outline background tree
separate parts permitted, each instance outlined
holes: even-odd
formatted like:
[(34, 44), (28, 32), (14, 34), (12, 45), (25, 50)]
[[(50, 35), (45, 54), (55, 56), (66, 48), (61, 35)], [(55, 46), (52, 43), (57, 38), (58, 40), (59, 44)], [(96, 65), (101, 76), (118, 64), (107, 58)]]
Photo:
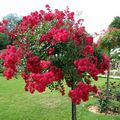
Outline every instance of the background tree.
[[(119, 45), (115, 47), (119, 47), (115, 49), (112, 49), (111, 60), (115, 62), (115, 61), (118, 62), (120, 61), (120, 45)], [(116, 16), (115, 18), (114, 16), (114, 19), (109, 26), (110, 28), (119, 29), (120, 29), (120, 16)], [(114, 36), (118, 37), (115, 39), (118, 39), (118, 42), (116, 43), (120, 44), (119, 40), (120, 42), (120, 33), (118, 30), (115, 35), (114, 33)]]
[(116, 28), (120, 29), (120, 16), (118, 16), (114, 17), (114, 20), (110, 23), (109, 27), (112, 28)]
[[(11, 13), (9, 14), (4, 17), (3, 16), (3, 21), (1, 23), (1, 28), (4, 28), (5, 26), (5, 31), (8, 33), (16, 27), (14, 26), (16, 26), (20, 23), (21, 19), (22, 18), (18, 17), (19, 16), (15, 13)], [(0, 49), (5, 49), (8, 44), (12, 44), (12, 39), (7, 35), (9, 34), (4, 34), (1, 30), (0, 35)]]
[[(111, 51), (113, 51), (117, 48), (120, 48), (120, 28), (119, 30), (120, 24), (120, 17), (115, 17), (114, 19), (109, 26), (108, 31), (105, 32), (100, 38), (99, 45), (100, 43), (100, 48), (105, 52), (106, 52), (110, 59), (111, 60), (113, 59), (111, 59), (113, 55), (111, 57)], [(110, 71), (110, 67), (109, 70), (107, 72), (107, 76), (106, 91), (106, 100), (108, 100), (109, 96), (109, 81)]]
[(3, 17), (3, 20), (8, 20), (9, 22), (7, 26), (8, 31), (12, 30), (15, 26), (19, 24), (21, 20), (21, 16), (20, 18), (16, 13), (11, 13)]

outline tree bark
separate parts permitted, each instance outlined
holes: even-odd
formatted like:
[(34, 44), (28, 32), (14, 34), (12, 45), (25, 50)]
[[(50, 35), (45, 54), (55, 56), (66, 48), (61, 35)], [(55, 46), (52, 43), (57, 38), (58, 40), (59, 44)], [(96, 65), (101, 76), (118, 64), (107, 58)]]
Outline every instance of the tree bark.
[(76, 106), (72, 101), (72, 120), (77, 120), (76, 115)]
[[(76, 106), (72, 101), (72, 120), (77, 120), (76, 115)], [(72, 90), (74, 90), (74, 85), (72, 85)]]
[(107, 101), (109, 97), (109, 85), (110, 79), (109, 81), (110, 72), (110, 68), (107, 72), (107, 77), (106, 90), (106, 97)]
[[(109, 87), (110, 79), (109, 81), (110, 71), (110, 67), (107, 72), (107, 77), (106, 90), (106, 100), (109, 100)], [(110, 48), (107, 48), (109, 49), (108, 53), (109, 57), (110, 60)]]

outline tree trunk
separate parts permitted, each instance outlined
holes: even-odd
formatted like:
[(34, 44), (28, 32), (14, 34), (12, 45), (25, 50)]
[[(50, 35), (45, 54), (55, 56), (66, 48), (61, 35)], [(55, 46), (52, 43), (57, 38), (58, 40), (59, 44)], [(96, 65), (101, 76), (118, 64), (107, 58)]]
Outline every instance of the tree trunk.
[[(107, 72), (107, 77), (106, 90), (106, 100), (109, 100), (109, 87), (110, 79), (109, 81), (110, 71), (110, 67)], [(108, 56), (109, 54), (109, 60), (110, 58), (110, 49), (109, 47)]]
[[(77, 120), (76, 115), (76, 106), (72, 101), (72, 120)], [(74, 89), (74, 85), (72, 85), (72, 91)]]
[(76, 115), (76, 106), (72, 101), (72, 120), (77, 120)]
[(109, 85), (110, 79), (109, 81), (110, 72), (110, 68), (107, 72), (107, 77), (106, 90), (106, 99), (110, 98), (109, 97)]

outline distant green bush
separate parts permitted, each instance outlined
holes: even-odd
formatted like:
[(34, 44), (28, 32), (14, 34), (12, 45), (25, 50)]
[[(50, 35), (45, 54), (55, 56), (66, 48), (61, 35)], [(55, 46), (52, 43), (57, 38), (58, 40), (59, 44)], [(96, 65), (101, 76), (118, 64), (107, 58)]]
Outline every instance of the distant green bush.
[(11, 38), (6, 35), (2, 33), (0, 33), (0, 50), (3, 49), (5, 49), (7, 45), (12, 43), (11, 39), (9, 39)]

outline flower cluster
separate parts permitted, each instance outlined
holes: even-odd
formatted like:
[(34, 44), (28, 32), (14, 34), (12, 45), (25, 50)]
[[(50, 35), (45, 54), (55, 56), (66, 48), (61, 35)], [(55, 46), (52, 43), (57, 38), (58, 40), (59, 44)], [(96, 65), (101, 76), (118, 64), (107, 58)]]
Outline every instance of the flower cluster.
[(22, 28), (22, 30), (26, 31), (28, 27), (28, 26), (32, 28), (38, 25), (42, 17), (36, 10), (35, 12), (31, 12), (31, 14), (27, 16), (24, 16), (21, 23), (20, 24), (20, 28)]
[(55, 37), (53, 37), (56, 42), (66, 42), (68, 40), (69, 36), (69, 35), (68, 31), (64, 28), (59, 28), (61, 29), (56, 30), (54, 36)]
[(73, 90), (70, 90), (68, 96), (69, 94), (69, 96), (74, 104), (80, 104), (81, 100), (86, 101), (88, 101), (89, 98), (88, 97), (90, 92), (94, 92), (97, 93), (97, 89), (96, 86), (91, 87), (93, 86), (89, 85), (85, 84), (87, 83), (79, 82), (77, 87)]
[[(59, 81), (59, 80), (63, 79), (63, 74), (61, 69), (54, 66), (51, 66), (49, 70), (49, 71), (42, 73), (33, 73), (30, 75), (26, 74), (28, 73), (23, 72), (21, 75), (25, 81), (26, 82), (25, 89), (25, 90), (30, 92), (31, 93), (32, 93), (36, 90), (41, 93), (42, 92), (46, 90), (44, 89), (48, 86), (47, 85), (55, 81)], [(46, 69), (46, 66), (48, 67), (47, 65), (49, 64), (47, 60), (45, 64), (47, 64), (43, 66), (45, 66)]]
[(78, 60), (75, 60), (74, 63), (75, 67), (76, 65), (77, 70), (81, 77), (82, 73), (86, 72), (90, 74), (93, 78), (95, 80), (99, 79), (98, 78), (97, 75), (101, 73), (104, 74), (105, 70), (107, 70), (109, 67), (109, 60), (105, 54), (102, 55), (102, 60), (98, 66), (98, 61), (97, 57), (89, 58), (88, 57), (82, 58)]
[(9, 22), (8, 20), (2, 20), (4, 21), (0, 22), (0, 33), (5, 33), (6, 29), (7, 31), (7, 26)]
[(38, 57), (36, 56), (30, 56), (27, 61), (26, 66), (27, 70), (33, 73), (37, 73), (41, 72), (40, 61)]
[(98, 69), (96, 67), (96, 63), (93, 62), (93, 60), (87, 57), (77, 60), (75, 60), (74, 63), (76, 67), (78, 72), (80, 75), (81, 77), (82, 73), (87, 72), (88, 73), (95, 79), (99, 73)]
[(83, 54), (86, 55), (92, 55), (94, 51), (92, 46), (88, 45), (87, 44), (84, 48)]
[(105, 74), (105, 70), (109, 69), (110, 65), (109, 63), (109, 59), (104, 53), (102, 56), (102, 60), (100, 64), (99, 65), (99, 69), (100, 73)]
[(46, 13), (44, 16), (44, 20), (46, 21), (50, 21), (54, 19), (54, 14), (52, 13)]
[(17, 73), (16, 67), (22, 55), (22, 53), (21, 49), (16, 49), (16, 47), (14, 46), (8, 45), (7, 48), (7, 50), (2, 53), (0, 57), (2, 59), (4, 59), (3, 65), (6, 69), (3, 73), (4, 77), (5, 75), (7, 79), (11, 79), (15, 74), (16, 71)]

